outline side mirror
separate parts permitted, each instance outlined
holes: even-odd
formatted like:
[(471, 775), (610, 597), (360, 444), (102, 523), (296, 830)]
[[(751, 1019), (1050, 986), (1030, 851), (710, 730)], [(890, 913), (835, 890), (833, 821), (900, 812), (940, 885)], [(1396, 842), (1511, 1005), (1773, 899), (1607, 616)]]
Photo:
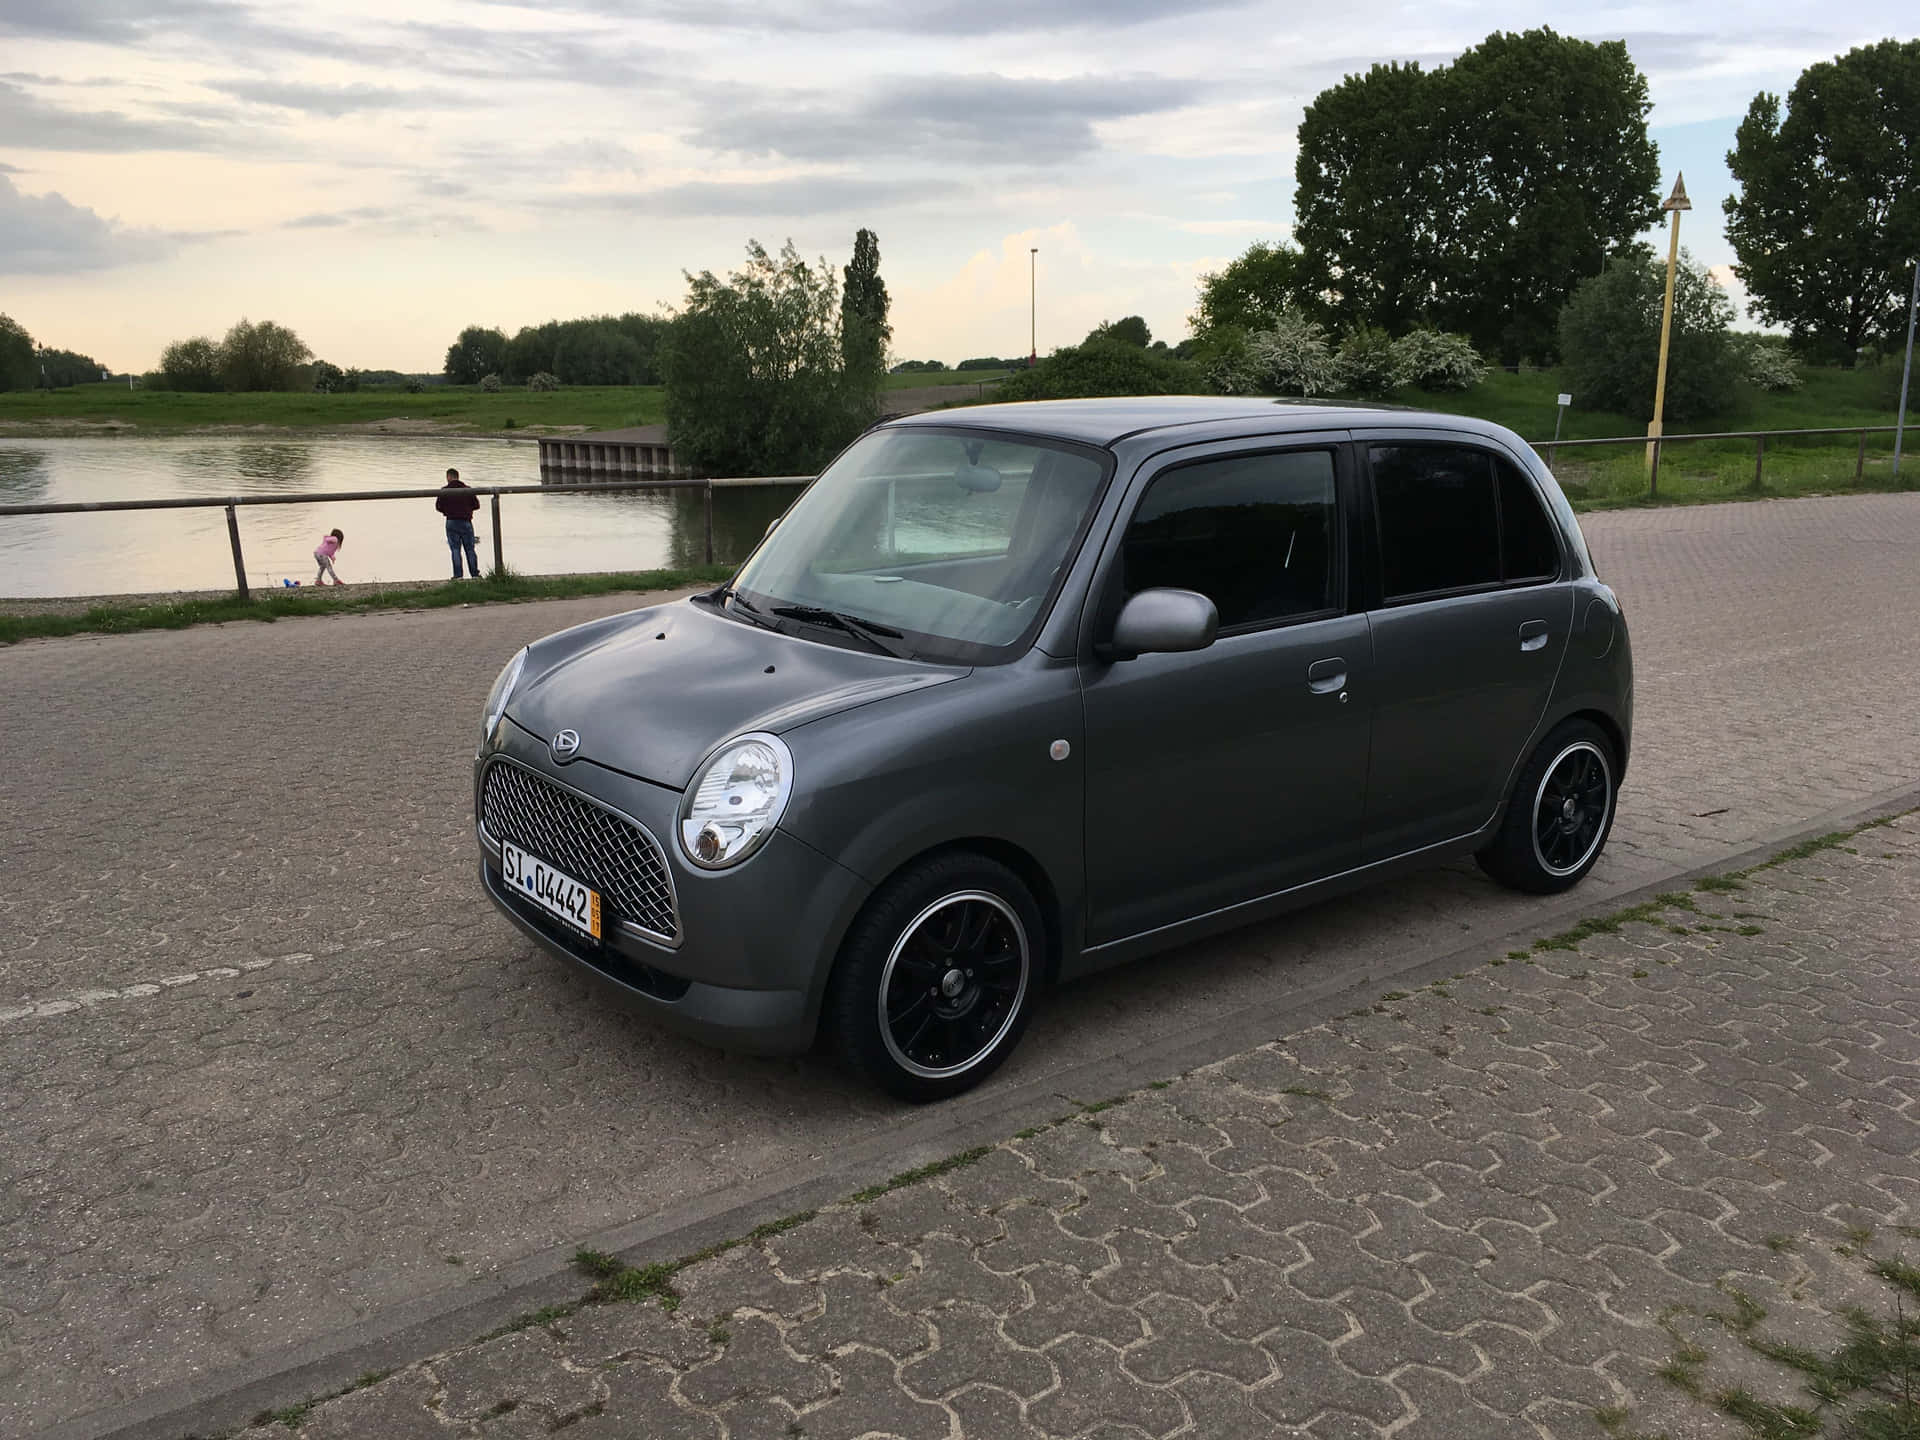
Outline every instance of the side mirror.
[(1125, 602), (1116, 620), (1110, 642), (1096, 649), (1102, 659), (1115, 661), (1136, 658), (1139, 654), (1187, 652), (1208, 648), (1217, 636), (1218, 616), (1214, 603), (1204, 595), (1188, 590), (1165, 588), (1140, 591)]

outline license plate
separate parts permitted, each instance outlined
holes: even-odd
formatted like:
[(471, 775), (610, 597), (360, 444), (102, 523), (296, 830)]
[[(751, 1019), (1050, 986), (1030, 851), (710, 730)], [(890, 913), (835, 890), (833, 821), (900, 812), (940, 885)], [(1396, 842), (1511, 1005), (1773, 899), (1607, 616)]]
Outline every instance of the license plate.
[(502, 842), (502, 876), (509, 888), (575, 928), (597, 939), (601, 938), (601, 897), (598, 893), (510, 843)]

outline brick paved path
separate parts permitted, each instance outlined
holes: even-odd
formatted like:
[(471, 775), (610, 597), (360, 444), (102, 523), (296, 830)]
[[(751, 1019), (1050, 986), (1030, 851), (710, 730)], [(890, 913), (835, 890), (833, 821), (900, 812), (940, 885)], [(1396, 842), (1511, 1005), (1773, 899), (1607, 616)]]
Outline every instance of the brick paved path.
[[(473, 877), (467, 771), (480, 699), (500, 662), (527, 638), (631, 603), (612, 598), (31, 643), (0, 651), (0, 817), (0, 1434), (22, 1433), (378, 1319), (397, 1303), (463, 1295), (501, 1268), (649, 1216), (664, 1228), (702, 1196), (829, 1171), (847, 1148), (927, 1126), (817, 1061), (751, 1061), (720, 1055), (605, 1010), (480, 905)], [(1639, 669), (1637, 745), (1613, 845), (1577, 903), (1636, 886), (1920, 781), (1920, 495), (1613, 513), (1586, 525), (1601, 567), (1629, 607)], [(988, 1092), (935, 1112), (957, 1124), (1002, 1096), (1074, 1089), (1074, 1069), (1289, 998), (1392, 973), (1422, 956), (1552, 914), (1459, 866), (1412, 878), (1072, 987), (1038, 1017), (1024, 1045)]]
[(1244, 1436), (1491, 1440), (1601, 1436), (1595, 1412), (1627, 1410), (1634, 1428), (1681, 1435), (1740, 1432), (1654, 1374), (1682, 1333), (1728, 1352), (1721, 1369), (1770, 1400), (1812, 1402), (1693, 1313), (1732, 1313), (1735, 1290), (1768, 1311), (1761, 1334), (1830, 1350), (1847, 1304), (1891, 1312), (1893, 1296), (1843, 1251), (1894, 1253), (1920, 1202), (1920, 818), (1910, 816), (1826, 851), (1573, 949), (1490, 966), (1293, 1035), (996, 1147), (980, 1160), (865, 1203), (848, 1203), (674, 1274), (671, 1302), (604, 1303), (424, 1362), (313, 1411), (300, 1432), (313, 1440), (355, 1436), (592, 1437), (1001, 1437)]

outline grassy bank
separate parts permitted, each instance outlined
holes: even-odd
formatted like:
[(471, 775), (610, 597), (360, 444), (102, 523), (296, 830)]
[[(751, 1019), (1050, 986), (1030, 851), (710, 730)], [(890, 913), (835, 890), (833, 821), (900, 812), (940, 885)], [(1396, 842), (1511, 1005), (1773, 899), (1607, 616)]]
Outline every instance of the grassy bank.
[(361, 589), (357, 587), (263, 591), (244, 601), (235, 596), (185, 598), (179, 601), (141, 605), (99, 605), (79, 614), (0, 614), (0, 646), (32, 638), (159, 629), (180, 629), (200, 624), (239, 621), (270, 622), (291, 617), (398, 609), (412, 609), (676, 589), (723, 580), (733, 572), (731, 566), (702, 566), (693, 568), (570, 576), (524, 577), (509, 572), (477, 581), (453, 582), (425, 588)]
[[(488, 394), (472, 386), (437, 386), (415, 394), (389, 388), (338, 394), (298, 393), (197, 394), (128, 389), (124, 385), (96, 384), (51, 391), (0, 392), (0, 428), (11, 424), (83, 429), (109, 425), (132, 426), (145, 433), (181, 432), (210, 427), (341, 428), (396, 422), (487, 434), (572, 428), (605, 429), (665, 422), (664, 389), (658, 386), (565, 387), (552, 392), (533, 392), (519, 386)], [(997, 380), (1005, 372), (909, 373), (886, 378), (888, 391)]]

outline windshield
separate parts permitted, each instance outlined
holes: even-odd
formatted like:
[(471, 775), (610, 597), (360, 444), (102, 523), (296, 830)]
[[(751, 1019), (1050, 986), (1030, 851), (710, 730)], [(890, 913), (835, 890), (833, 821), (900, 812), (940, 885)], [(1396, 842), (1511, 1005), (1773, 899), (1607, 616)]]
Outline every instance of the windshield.
[(763, 622), (806, 625), (809, 637), (954, 663), (990, 663), (1013, 658), (1031, 639), (1107, 475), (1107, 465), (1087, 452), (1051, 444), (913, 426), (875, 431), (850, 446), (805, 492), (743, 567), (733, 587)]

